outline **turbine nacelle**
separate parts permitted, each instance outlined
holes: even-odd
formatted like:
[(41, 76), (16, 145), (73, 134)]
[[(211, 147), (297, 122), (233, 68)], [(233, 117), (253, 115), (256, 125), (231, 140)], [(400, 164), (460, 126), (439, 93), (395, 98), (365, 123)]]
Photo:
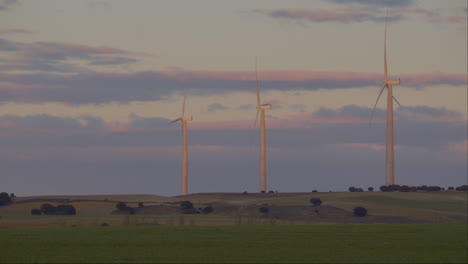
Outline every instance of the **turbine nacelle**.
[(400, 79), (396, 80), (384, 80), (383, 82), (385, 86), (385, 84), (390, 85), (399, 85), (400, 83)]
[(262, 105), (257, 105), (257, 109), (262, 110), (267, 109), (271, 109), (272, 107), (272, 105), (270, 104), (260, 104)]

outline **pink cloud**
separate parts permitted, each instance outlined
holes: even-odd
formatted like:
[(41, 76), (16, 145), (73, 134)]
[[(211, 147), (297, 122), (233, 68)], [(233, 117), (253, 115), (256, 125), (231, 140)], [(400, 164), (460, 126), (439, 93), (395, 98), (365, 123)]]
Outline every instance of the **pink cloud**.
[(456, 152), (465, 153), (465, 155), (468, 151), (468, 140), (465, 140), (461, 142), (452, 143), (449, 145), (449, 149)]
[[(303, 71), (263, 71), (258, 74), (261, 81), (288, 81), (295, 82), (322, 81), (349, 82), (358, 81), (370, 83), (380, 83), (382, 79), (382, 73), (340, 72)], [(177, 71), (166, 71), (160, 72), (167, 77), (185, 81), (198, 80), (232, 80), (255, 81), (255, 73), (251, 72), (232, 72), (210, 71), (191, 71), (179, 70)], [(442, 84), (463, 85), (467, 83), (467, 74), (456, 74), (437, 72), (432, 73), (414, 74), (404, 74), (399, 76), (403, 85), (417, 87), (438, 85)], [(399, 78), (397, 76), (391, 78)]]
[(431, 22), (443, 22), (456, 24), (457, 23), (466, 23), (468, 20), (468, 18), (465, 16), (448, 16), (446, 17), (433, 17), (428, 20)]
[(219, 150), (223, 147), (222, 146), (214, 145), (191, 145), (190, 148), (191, 150), (202, 151), (214, 151)]
[[(346, 143), (342, 145), (348, 148), (356, 148), (367, 149), (371, 149), (376, 151), (380, 151), (385, 150), (386, 146), (382, 144), (378, 144), (362, 143)], [(395, 145), (394, 147), (395, 149), (399, 149), (400, 147), (399, 145)]]

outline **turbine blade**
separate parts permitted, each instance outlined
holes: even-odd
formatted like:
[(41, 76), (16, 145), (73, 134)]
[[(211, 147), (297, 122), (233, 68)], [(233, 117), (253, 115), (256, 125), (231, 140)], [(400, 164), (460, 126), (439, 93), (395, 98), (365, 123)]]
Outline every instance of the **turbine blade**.
[(380, 91), (380, 92), (377, 98), (376, 102), (372, 111), (369, 123), (369, 125), (371, 125), (374, 113), (378, 102), (384, 89), (386, 86), (386, 84), (384, 84)]
[(388, 10), (387, 8), (387, 12), (385, 22), (384, 40), (384, 82), (388, 81), (387, 80), (387, 61), (386, 48), (386, 44), (387, 26)]
[(255, 67), (256, 83), (256, 90), (257, 102), (257, 106), (261, 105), (260, 104), (260, 96), (259, 91), (258, 80), (257, 65), (257, 58), (255, 58)]
[(182, 108), (182, 113), (181, 117), (184, 117), (185, 108), (185, 104), (186, 96), (185, 94), (184, 96)]
[(253, 127), (254, 129), (256, 126), (256, 125), (260, 111), (260, 109), (258, 109), (257, 112), (255, 120)]
[(395, 101), (398, 105), (398, 106), (402, 106), (401, 105), (397, 99), (393, 96), (392, 96)]
[(182, 119), (182, 117), (180, 117), (170, 122), (168, 125), (170, 125), (178, 121), (181, 121)]

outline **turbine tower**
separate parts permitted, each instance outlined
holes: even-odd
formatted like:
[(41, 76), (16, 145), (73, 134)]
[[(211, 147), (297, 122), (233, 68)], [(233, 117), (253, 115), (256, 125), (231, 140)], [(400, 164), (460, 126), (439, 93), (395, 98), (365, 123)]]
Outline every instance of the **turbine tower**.
[(260, 131), (259, 166), (259, 191), (262, 192), (262, 191), (266, 192), (266, 150), (265, 127), (265, 110), (271, 109), (271, 104), (260, 104), (260, 98), (258, 82), (257, 67), (257, 63), (255, 63), (256, 86), (257, 108), (256, 118), (254, 124), (254, 128), (257, 122), (259, 113), (260, 113)]
[[(400, 104), (393, 95), (393, 85), (400, 85), (400, 79), (396, 80), (388, 80), (387, 67), (386, 44), (387, 20), (385, 24), (384, 43), (384, 76), (383, 85), (378, 96), (371, 115), (371, 120), (380, 97), (384, 89), (387, 88), (387, 102), (386, 125), (386, 172), (385, 185), (394, 185), (394, 139), (393, 131), (394, 133), (393, 124), (393, 99), (399, 106)], [(388, 15), (388, 9), (387, 11), (387, 17)]]
[(180, 121), (182, 134), (182, 191), (181, 195), (186, 195), (188, 192), (188, 179), (187, 158), (187, 121), (192, 121), (192, 117), (186, 117), (184, 116), (185, 108), (185, 104), (186, 96), (184, 96), (182, 107), (182, 115), (178, 118), (170, 122), (169, 125), (178, 121)]

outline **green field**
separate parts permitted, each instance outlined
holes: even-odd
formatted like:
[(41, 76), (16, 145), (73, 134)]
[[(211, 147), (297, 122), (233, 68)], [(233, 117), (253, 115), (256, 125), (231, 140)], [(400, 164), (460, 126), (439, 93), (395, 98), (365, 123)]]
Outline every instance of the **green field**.
[(0, 229), (1, 246), (0, 263), (156, 263), (249, 263), (467, 263), (467, 225), (463, 224), (337, 224), (250, 226), (138, 226), (23, 228)]

